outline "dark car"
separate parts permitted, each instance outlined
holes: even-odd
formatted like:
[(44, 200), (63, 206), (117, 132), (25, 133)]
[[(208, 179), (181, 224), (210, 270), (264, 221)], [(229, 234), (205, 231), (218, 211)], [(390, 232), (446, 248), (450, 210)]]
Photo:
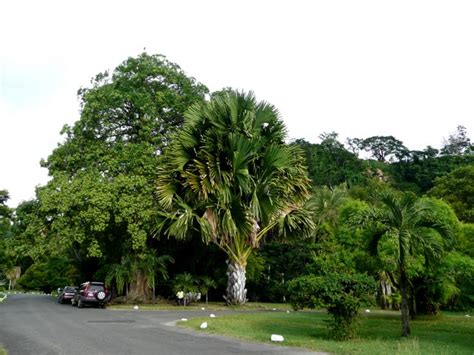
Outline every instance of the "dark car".
[(104, 283), (100, 282), (85, 282), (77, 289), (71, 303), (74, 307), (75, 304), (78, 308), (82, 308), (86, 305), (95, 305), (101, 308), (105, 308), (108, 302), (109, 298), (109, 292), (105, 287)]
[(66, 286), (62, 289), (58, 289), (59, 294), (57, 298), (58, 303), (70, 303), (73, 298), (78, 288), (74, 286)]

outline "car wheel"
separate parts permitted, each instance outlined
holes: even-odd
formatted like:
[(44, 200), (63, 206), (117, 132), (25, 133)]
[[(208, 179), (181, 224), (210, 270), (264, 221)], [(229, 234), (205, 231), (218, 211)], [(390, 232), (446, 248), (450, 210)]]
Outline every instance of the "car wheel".
[(100, 301), (103, 301), (106, 297), (106, 295), (104, 291), (100, 291), (96, 294), (96, 298)]
[(77, 303), (78, 308), (83, 308), (83, 303), (80, 298)]

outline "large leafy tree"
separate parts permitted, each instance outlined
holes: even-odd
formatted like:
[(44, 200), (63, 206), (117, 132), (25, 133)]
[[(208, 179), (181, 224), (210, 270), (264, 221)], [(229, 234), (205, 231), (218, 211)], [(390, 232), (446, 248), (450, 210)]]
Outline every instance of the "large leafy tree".
[(185, 125), (175, 137), (166, 154), (165, 162), (160, 168), (158, 183), (159, 203), (167, 212), (160, 226), (168, 235), (184, 238), (195, 228), (199, 231), (206, 242), (214, 242), (228, 255), (228, 282), (225, 298), (229, 304), (241, 304), (246, 302), (246, 266), (248, 257), (269, 231), (277, 227), (283, 235), (297, 232), (312, 224), (310, 217), (301, 209), (309, 194), (309, 183), (302, 153), (298, 146), (285, 144), (285, 128), (274, 107), (264, 102), (257, 102), (253, 94), (227, 91), (214, 96), (211, 101), (195, 105), (187, 111)]
[[(71, 127), (65, 125), (63, 132), (65, 139), (42, 164), (52, 177), (49, 183), (38, 191), (41, 212), (51, 221), (51, 235), (55, 236), (63, 247), (71, 251), (82, 270), (87, 277), (92, 277), (101, 264), (119, 263), (122, 257), (131, 253), (137, 261), (140, 255), (146, 253), (149, 240), (153, 233), (156, 208), (154, 196), (154, 183), (163, 148), (168, 145), (170, 136), (183, 123), (183, 113), (191, 104), (204, 100), (207, 88), (183, 72), (179, 67), (162, 56), (143, 53), (135, 58), (129, 58), (117, 67), (112, 73), (106, 72), (98, 74), (92, 81), (92, 87), (80, 89), (78, 93), (81, 104), (81, 118)], [(143, 283), (131, 282), (131, 293), (136, 295), (146, 288), (146, 278), (138, 272), (133, 275)]]
[(373, 158), (380, 162), (385, 162), (389, 159), (397, 158), (399, 160), (404, 157), (408, 154), (408, 150), (401, 141), (392, 136), (373, 136), (363, 139), (349, 139), (348, 142), (351, 147), (360, 149), (370, 153)]
[(411, 194), (404, 194), (399, 196), (389, 191), (384, 191), (377, 196), (376, 203), (355, 213), (352, 219), (353, 223), (367, 230), (369, 251), (373, 255), (377, 255), (384, 246), (395, 254), (402, 301), (401, 308), (402, 336), (410, 336), (408, 294), (409, 279), (408, 270), (410, 261), (417, 256), (423, 256), (426, 263), (440, 258), (444, 250), (453, 242), (453, 230), (451, 226), (433, 219), (428, 205)]

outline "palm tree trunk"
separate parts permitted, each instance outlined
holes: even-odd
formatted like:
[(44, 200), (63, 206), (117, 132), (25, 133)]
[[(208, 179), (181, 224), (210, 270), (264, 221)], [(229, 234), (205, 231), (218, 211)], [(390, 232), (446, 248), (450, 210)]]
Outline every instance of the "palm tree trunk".
[(408, 293), (407, 295), (408, 281), (405, 269), (400, 269), (400, 285), (402, 301), (401, 308), (402, 333), (402, 337), (406, 337), (410, 336), (411, 330), (410, 332), (409, 316)]
[(228, 261), (228, 268), (227, 272), (228, 280), (225, 299), (227, 303), (231, 305), (241, 305), (246, 303), (247, 301), (246, 295), (247, 291), (245, 287), (246, 281), (246, 272), (245, 267), (234, 261)]

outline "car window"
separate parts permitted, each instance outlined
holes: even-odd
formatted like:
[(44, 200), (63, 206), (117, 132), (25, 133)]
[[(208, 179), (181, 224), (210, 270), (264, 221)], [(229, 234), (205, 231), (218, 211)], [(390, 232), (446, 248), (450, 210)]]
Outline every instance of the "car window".
[(89, 289), (89, 291), (93, 292), (97, 292), (105, 290), (104, 289), (104, 287), (100, 285), (91, 285)]

